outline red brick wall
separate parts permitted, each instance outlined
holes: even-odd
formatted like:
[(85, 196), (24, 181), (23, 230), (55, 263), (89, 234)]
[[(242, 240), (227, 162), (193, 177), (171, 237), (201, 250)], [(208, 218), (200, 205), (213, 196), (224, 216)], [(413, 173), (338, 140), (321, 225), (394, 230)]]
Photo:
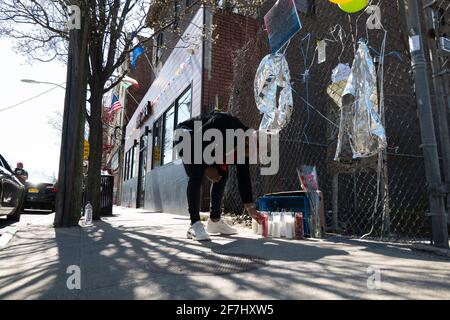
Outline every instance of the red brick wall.
[[(233, 79), (233, 57), (235, 52), (246, 44), (251, 39), (255, 38), (258, 30), (258, 24), (255, 19), (222, 11), (218, 11), (214, 16), (213, 23), (216, 27), (214, 31), (214, 37), (218, 34), (218, 39), (212, 44), (211, 79), (208, 81), (208, 71), (205, 66), (203, 73), (203, 81), (202, 112), (206, 113), (216, 109), (216, 94), (218, 97), (220, 110), (227, 111)], [(205, 179), (201, 192), (201, 211), (209, 211), (210, 193), (209, 195), (210, 182)]]
[(209, 111), (215, 108), (216, 94), (219, 98), (219, 108), (226, 110), (230, 94), (231, 86), (233, 79), (233, 56), (235, 51), (241, 48), (250, 39), (255, 38), (258, 29), (258, 25), (255, 19), (222, 11), (218, 11), (214, 16), (213, 23), (216, 27), (214, 31), (214, 35), (218, 35), (218, 39), (212, 44), (212, 61), (211, 80), (208, 80), (208, 70), (203, 70), (203, 106), (205, 111)]
[[(140, 85), (138, 89), (133, 86), (128, 89), (129, 94), (127, 94), (126, 104), (125, 108), (126, 112), (126, 116), (124, 119), (124, 125), (126, 125), (133, 115), (141, 101), (147, 92), (155, 78), (150, 66), (146, 58), (143, 53), (138, 59), (136, 63), (136, 70), (132, 69), (130, 63), (128, 69), (128, 76), (138, 81), (139, 85)], [(142, 45), (150, 61), (151, 61), (153, 47), (151, 41), (145, 42)], [(138, 103), (130, 96), (130, 94), (136, 99)]]

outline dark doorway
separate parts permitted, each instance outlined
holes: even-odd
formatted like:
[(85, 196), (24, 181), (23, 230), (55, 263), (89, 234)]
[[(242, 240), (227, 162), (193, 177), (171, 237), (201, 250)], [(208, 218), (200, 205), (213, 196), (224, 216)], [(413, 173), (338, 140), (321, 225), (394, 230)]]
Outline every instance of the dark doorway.
[(147, 135), (142, 135), (140, 139), (139, 150), (139, 158), (138, 181), (137, 200), (136, 207), (139, 208), (144, 207), (145, 199), (145, 184), (147, 169), (147, 159), (148, 143), (148, 139)]

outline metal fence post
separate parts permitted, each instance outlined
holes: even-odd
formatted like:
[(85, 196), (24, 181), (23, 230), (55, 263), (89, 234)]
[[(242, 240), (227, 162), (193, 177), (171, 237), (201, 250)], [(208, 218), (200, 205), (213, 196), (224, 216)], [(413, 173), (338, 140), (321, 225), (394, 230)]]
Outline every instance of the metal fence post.
[(421, 146), (424, 157), (424, 161), (428, 190), (429, 205), (432, 225), (432, 238), (434, 246), (448, 248), (447, 216), (444, 203), (445, 194), (443, 189), (438, 154), (431, 103), (430, 90), (428, 79), (419, 14), (419, 0), (405, 0), (406, 19), (408, 28), (412, 70), (414, 74), (415, 88), (415, 92), (418, 110), (422, 143)]
[[(448, 70), (446, 73), (442, 59), (438, 52), (437, 38), (437, 31), (439, 22), (435, 12), (437, 4), (437, 0), (433, 0), (424, 6), (425, 18), (425, 24), (428, 36), (428, 42), (434, 90), (436, 97), (437, 111), (439, 131), (439, 137), (441, 145), (441, 149), (443, 160), (443, 164), (444, 180), (447, 186), (450, 184), (450, 143), (448, 121), (448, 106), (450, 106), (450, 99), (447, 103), (448, 95), (448, 83), (447, 78)], [(450, 208), (450, 193), (447, 193), (447, 212)]]

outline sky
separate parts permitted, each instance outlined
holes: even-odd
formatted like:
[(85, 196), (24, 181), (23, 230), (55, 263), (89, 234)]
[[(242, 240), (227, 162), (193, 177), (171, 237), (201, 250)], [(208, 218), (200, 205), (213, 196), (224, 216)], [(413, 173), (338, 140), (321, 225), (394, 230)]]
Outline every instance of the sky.
[[(25, 168), (31, 176), (46, 175), (57, 175), (58, 171), (60, 147), (60, 136), (48, 123), (49, 119), (58, 111), (63, 113), (65, 91), (58, 87), (48, 93), (14, 108), (4, 111), (0, 111), (0, 152), (14, 170), (18, 161), (23, 162)], [(65, 82), (66, 74), (66, 66), (60, 62), (56, 61), (46, 63), (38, 62), (28, 63), (25, 57), (13, 51), (10, 40), (0, 38), (0, 70), (3, 74), (0, 78), (0, 110), (42, 93), (55, 86), (44, 84), (30, 84), (21, 82), (21, 79), (30, 79), (61, 84)]]

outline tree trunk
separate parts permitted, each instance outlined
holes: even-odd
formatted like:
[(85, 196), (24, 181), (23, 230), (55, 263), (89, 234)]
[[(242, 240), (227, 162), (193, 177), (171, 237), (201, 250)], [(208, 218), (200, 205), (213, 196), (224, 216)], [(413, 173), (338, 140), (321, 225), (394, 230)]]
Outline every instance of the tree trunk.
[(89, 139), (90, 148), (89, 159), (86, 200), (90, 202), (93, 208), (93, 220), (99, 220), (101, 213), (100, 199), (101, 177), (101, 168), (103, 145), (103, 130), (101, 114), (102, 112), (102, 105), (103, 85), (94, 84), (91, 88), (90, 108), (91, 108), (90, 122)]
[(87, 17), (84, 15), (81, 30), (72, 30), (70, 33), (70, 38), (67, 69), (67, 80), (64, 110), (58, 182), (57, 181), (58, 191), (54, 224), (55, 227), (66, 227), (77, 226), (81, 215), (82, 197), (82, 177), (83, 143), (85, 116), (87, 80), (87, 56), (88, 24)]

